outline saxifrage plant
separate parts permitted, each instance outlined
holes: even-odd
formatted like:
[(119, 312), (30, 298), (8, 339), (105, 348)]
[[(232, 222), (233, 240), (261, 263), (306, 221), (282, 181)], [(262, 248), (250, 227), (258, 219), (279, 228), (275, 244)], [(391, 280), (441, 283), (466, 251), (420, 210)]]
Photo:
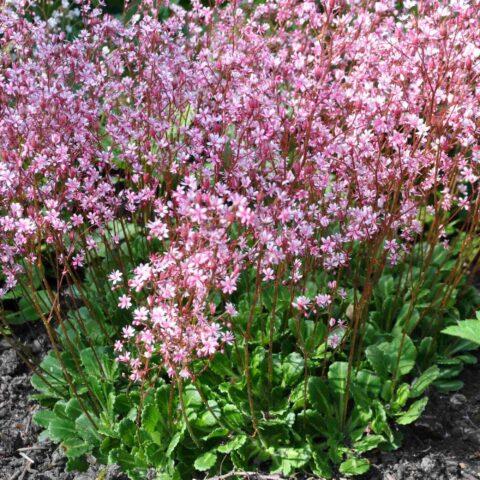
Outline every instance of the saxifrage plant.
[[(105, 338), (98, 336), (94, 348), (73, 330), (67, 332), (77, 344), (81, 366), (79, 370), (68, 351), (61, 354), (77, 393), (71, 399), (68, 384), (62, 374), (62, 366), (53, 353), (42, 363), (42, 372), (34, 376), (33, 384), (41, 393), (35, 397), (47, 408), (37, 415), (36, 421), (47, 429), (45, 434), (65, 447), (70, 468), (87, 468), (86, 454), (94, 454), (98, 461), (118, 463), (133, 478), (145, 478), (149, 469), (156, 469), (160, 478), (192, 478), (204, 471), (252, 470), (252, 466), (288, 475), (299, 469), (311, 471), (322, 477), (332, 477), (336, 466), (343, 474), (360, 474), (368, 469), (370, 463), (360, 455), (374, 448), (394, 449), (400, 444), (402, 435), (397, 426), (415, 422), (428, 402), (424, 392), (433, 384), (442, 389), (459, 388), (456, 378), (463, 364), (475, 361), (461, 346), (431, 350), (431, 337), (408, 337), (382, 330), (374, 320), (380, 315), (388, 315), (388, 308), (376, 310), (372, 302), (365, 354), (350, 381), (350, 406), (345, 410), (348, 370), (347, 355), (328, 351), (328, 336), (334, 335), (305, 318), (285, 329), (275, 339), (272, 384), (268, 374), (268, 353), (265, 342), (269, 328), (268, 322), (261, 322), (252, 331), (251, 377), (256, 411), (258, 415), (258, 436), (252, 430), (252, 420), (242, 363), (244, 353), (242, 343), (237, 343), (212, 359), (207, 370), (201, 362), (193, 366), (194, 375), (181, 391), (165, 376), (142, 385), (125, 382), (111, 350), (104, 350)], [(375, 298), (388, 307), (391, 295), (382, 285), (392, 277), (386, 271), (375, 290)], [(280, 319), (288, 318), (288, 302), (279, 302), (278, 313)], [(77, 315), (89, 323), (86, 307), (81, 307)], [(95, 427), (86, 418), (79, 399), (89, 411)], [(248, 302), (240, 302), (247, 310), (239, 310), (238, 317), (248, 316)], [(478, 304), (478, 293), (471, 289), (473, 305)], [(267, 295), (262, 301), (264, 311), (271, 300)], [(468, 294), (458, 302), (466, 308)], [(305, 348), (304, 355), (296, 351), (300, 344)], [(324, 376), (326, 360), (330, 361)], [(102, 359), (100, 369), (96, 358)], [(434, 292), (428, 289), (424, 297)]]
[(300, 469), (329, 477), (337, 467), (344, 474), (360, 474), (369, 468), (361, 453), (373, 448), (396, 448), (401, 438), (395, 426), (414, 422), (425, 406), (424, 392), (432, 383), (443, 390), (461, 387), (456, 378), (464, 363), (472, 362), (471, 343), (450, 343), (440, 331), (472, 314), (479, 304), (477, 291), (469, 286), (468, 274), (478, 264), (479, 189), (479, 40), (477, 3), (401, 2), (352, 3), (281, 0), (263, 2), (219, 2), (208, 8), (195, 1), (188, 12), (170, 2), (143, 2), (122, 21), (80, 1), (79, 32), (64, 33), (57, 23), (42, 19), (29, 1), (14, 0), (0, 12), (2, 75), (0, 79), (0, 254), (6, 314), (4, 324), (29, 307), (44, 324), (54, 349), (32, 380), (46, 409), (37, 419), (51, 438), (65, 446), (71, 468), (84, 469), (88, 452), (102, 462), (117, 462), (133, 478), (143, 478), (150, 467), (167, 478), (191, 478), (195, 471), (256, 468), (288, 474)]

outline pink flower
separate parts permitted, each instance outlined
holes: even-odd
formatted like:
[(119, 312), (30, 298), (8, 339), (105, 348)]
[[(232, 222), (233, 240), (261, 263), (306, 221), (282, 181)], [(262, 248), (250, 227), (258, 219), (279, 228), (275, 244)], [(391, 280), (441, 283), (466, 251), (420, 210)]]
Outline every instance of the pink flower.
[(134, 310), (133, 315), (135, 322), (139, 324), (140, 323), (146, 321), (148, 318), (149, 312), (147, 308), (145, 307), (139, 307)]
[(266, 268), (262, 270), (263, 276), (263, 280), (266, 281), (274, 280), (275, 278), (274, 270), (271, 268)]
[(236, 284), (236, 280), (232, 276), (228, 276), (223, 280), (221, 281), (221, 285), (223, 293), (230, 294), (237, 290)]
[(322, 308), (324, 308), (328, 307), (331, 303), (332, 299), (331, 300), (331, 295), (327, 294), (319, 294), (315, 297), (315, 301), (318, 306)]
[(128, 296), (124, 294), (120, 296), (119, 299), (118, 307), (122, 309), (127, 309), (131, 307), (132, 305), (131, 298)]
[[(82, 32), (72, 41), (62, 33), (56, 17), (46, 21), (21, 9), (25, 0), (17, 0), (0, 10), (2, 65), (6, 66), (0, 77), (0, 294), (5, 294), (25, 276), (25, 266), (52, 259), (47, 271), (58, 271), (64, 286), (72, 283), (71, 270), (94, 266), (105, 256), (113, 271), (107, 276), (113, 290), (126, 288), (117, 305), (122, 309), (134, 308), (131, 329), (116, 347), (135, 381), (144, 378), (151, 369), (162, 368), (171, 376), (191, 375), (190, 363), (221, 350), (239, 327), (234, 305), (213, 308), (212, 301), (238, 292), (240, 278), (256, 277), (249, 289), (275, 286), (291, 293), (294, 307), (305, 315), (319, 309), (340, 311), (350, 285), (351, 263), (374, 261), (361, 255), (382, 242), (389, 262), (401, 262), (429, 234), (429, 243), (447, 246), (446, 220), (461, 213), (464, 225), (475, 225), (479, 191), (478, 80), (480, 33), (475, 2), (405, 2), (399, 6), (390, 1), (360, 2), (271, 1), (252, 9), (249, 2), (211, 2), (213, 7), (172, 8), (168, 19), (160, 21), (150, 2), (143, 2), (141, 13), (127, 23), (82, 6)], [(305, 297), (310, 281), (328, 288), (313, 299)], [(328, 343), (335, 349), (342, 340), (332, 336)], [(337, 319), (332, 334), (341, 330)], [(321, 50), (328, 43), (328, 56)], [(38, 255), (47, 247), (48, 255)]]
[(147, 227), (148, 227), (151, 235), (159, 239), (164, 239), (168, 238), (169, 235), (167, 225), (160, 220), (156, 220), (148, 223)]
[(97, 245), (96, 241), (91, 237), (87, 237), (86, 242), (87, 246), (89, 250), (95, 250), (98, 248)]
[(122, 329), (122, 334), (124, 338), (128, 339), (132, 338), (135, 334), (135, 330), (131, 326), (127, 326)]
[(232, 317), (236, 317), (238, 314), (238, 312), (235, 307), (232, 303), (226, 303), (225, 308), (226, 313), (227, 313)]
[(85, 260), (83, 251), (78, 253), (78, 254), (73, 257), (72, 262), (72, 266), (75, 268), (79, 268), (84, 266), (84, 260)]
[(307, 297), (303, 296), (299, 296), (292, 302), (292, 306), (297, 309), (300, 310), (306, 311), (311, 302), (311, 300)]
[(121, 282), (122, 280), (122, 274), (119, 270), (115, 270), (108, 277), (113, 286), (115, 286)]
[(329, 347), (333, 349), (336, 349), (339, 345), (341, 341), (341, 340), (340, 336), (336, 334), (333, 334), (328, 337), (328, 341), (327, 342)]

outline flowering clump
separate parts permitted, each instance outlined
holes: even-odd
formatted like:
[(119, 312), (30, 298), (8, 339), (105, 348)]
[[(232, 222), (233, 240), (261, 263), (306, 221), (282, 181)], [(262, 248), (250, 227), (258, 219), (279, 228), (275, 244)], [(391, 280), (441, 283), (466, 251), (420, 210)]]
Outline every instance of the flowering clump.
[[(232, 341), (231, 332), (223, 330), (215, 317), (216, 305), (208, 300), (211, 291), (220, 290), (227, 294), (235, 290), (242, 263), (242, 254), (228, 239), (227, 231), (234, 221), (236, 206), (229, 207), (226, 202), (227, 195), (217, 196), (210, 193), (204, 193), (198, 188), (194, 179), (190, 179), (175, 190), (170, 208), (157, 203), (155, 219), (148, 224), (149, 236), (161, 240), (169, 239), (170, 246), (163, 254), (153, 254), (147, 264), (140, 265), (134, 269), (132, 278), (127, 283), (133, 295), (144, 293), (146, 298), (145, 305), (134, 309), (132, 326), (123, 328), (123, 341), (118, 341), (115, 346), (118, 353), (123, 351), (133, 337), (137, 354), (132, 358), (129, 351), (120, 355), (119, 359), (130, 364), (133, 370), (132, 379), (138, 379), (146, 374), (153, 355), (158, 354), (169, 375), (179, 372), (182, 377), (190, 377), (189, 366), (191, 359), (209, 357), (221, 349), (224, 344)], [(128, 309), (131, 305), (130, 296), (123, 295), (118, 306)], [(166, 223), (166, 216), (173, 217), (178, 215), (180, 220), (174, 227)], [(119, 281), (119, 272), (113, 272), (110, 277), (115, 289)]]
[[(30, 14), (27, 0), (9, 1), (0, 14), (2, 73), (0, 77), (0, 257), (4, 281), (2, 294), (14, 287), (26, 268), (41, 261), (41, 245), (48, 245), (53, 263), (61, 266), (64, 280), (84, 268), (101, 242), (114, 251), (122, 232), (117, 223), (131, 222), (141, 229), (152, 254), (130, 273), (120, 268), (109, 275), (121, 309), (133, 309), (133, 316), (116, 345), (120, 360), (128, 363), (136, 380), (158, 365), (173, 375), (189, 376), (189, 365), (194, 359), (210, 357), (232, 339), (232, 306), (222, 307), (237, 290), (241, 275), (253, 267), (258, 274), (257, 287), (282, 284), (292, 289), (292, 308), (302, 312), (313, 307), (323, 309), (328, 323), (333, 299), (340, 292), (304, 296), (303, 283), (319, 269), (335, 280), (350, 268), (354, 249), (365, 249), (371, 261), (367, 270), (401, 261), (428, 226), (429, 240), (447, 241), (446, 226), (453, 217), (466, 214), (474, 231), (478, 225), (480, 151), (477, 144), (480, 115), (480, 39), (478, 2), (460, 0), (441, 6), (440, 1), (410, 2), (359, 2), (268, 0), (253, 9), (253, 1), (232, 1), (208, 9), (194, 0), (190, 12), (164, 1), (169, 17), (160, 21), (157, 9), (147, 1), (126, 24), (79, 1), (84, 26), (72, 41), (52, 23)], [(223, 301), (214, 303), (213, 294), (220, 293)]]
[(467, 343), (453, 344), (440, 333), (480, 307), (479, 293), (468, 283), (480, 266), (480, 149), (478, 142), (480, 123), (480, 3), (476, 0), (434, 1), (242, 0), (206, 2), (192, 0), (186, 10), (172, 0), (127, 1), (125, 15), (109, 16), (101, 0), (46, 1), (6, 0), (0, 14), (0, 329), (10, 331), (12, 322), (42, 320), (54, 348), (31, 379), (44, 408), (35, 419), (66, 452), (69, 469), (86, 470), (90, 454), (101, 463), (117, 463), (132, 480), (151, 478), (192, 479), (201, 471), (218, 478), (258, 468), (288, 477), (300, 469), (322, 478), (366, 473), (369, 461), (361, 453), (377, 447), (391, 450), (399, 446), (399, 426), (415, 421), (426, 406), (429, 385), (445, 390), (459, 387), (455, 379), (464, 364), (475, 362)]

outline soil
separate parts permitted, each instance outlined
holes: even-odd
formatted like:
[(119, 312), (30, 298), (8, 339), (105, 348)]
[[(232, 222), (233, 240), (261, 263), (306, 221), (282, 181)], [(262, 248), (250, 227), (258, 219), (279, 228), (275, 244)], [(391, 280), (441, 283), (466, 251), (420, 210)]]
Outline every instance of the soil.
[[(425, 413), (416, 423), (404, 429), (404, 446), (395, 452), (378, 452), (371, 455), (372, 469), (362, 480), (433, 480), (480, 479), (480, 363), (465, 369), (461, 377), (465, 384), (461, 391), (451, 394), (432, 393)], [(30, 372), (5, 338), (0, 340), (0, 480), (98, 480), (127, 480), (114, 465), (108, 468), (92, 465), (87, 473), (72, 473), (65, 470), (65, 458), (60, 447), (48, 442), (39, 442), (38, 437), (40, 430), (31, 420), (38, 407), (29, 397), (33, 392), (30, 382)], [(40, 359), (48, 349), (48, 342), (38, 327), (28, 326), (16, 332), (24, 345), (32, 351), (33, 355)]]
[(460, 377), (465, 386), (458, 392), (445, 394), (434, 391), (430, 393), (430, 399), (425, 412), (417, 422), (403, 430), (404, 436), (403, 446), (399, 450), (390, 453), (380, 452), (370, 458), (374, 466), (364, 480), (410, 480), (425, 479), (446, 480), (465, 479), (469, 480), (480, 479), (480, 362), (464, 369)]
[[(129, 480), (114, 466), (107, 468), (93, 465), (87, 473), (75, 473), (67, 472), (65, 466), (66, 460), (61, 448), (48, 441), (39, 442), (38, 437), (42, 430), (32, 422), (32, 418), (38, 408), (33, 400), (28, 397), (35, 392), (30, 384), (31, 373), (6, 338), (0, 339), (0, 480), (95, 480), (99, 478), (103, 480)], [(34, 326), (30, 324), (15, 332), (16, 336), (38, 361), (48, 350), (48, 341), (40, 326)]]

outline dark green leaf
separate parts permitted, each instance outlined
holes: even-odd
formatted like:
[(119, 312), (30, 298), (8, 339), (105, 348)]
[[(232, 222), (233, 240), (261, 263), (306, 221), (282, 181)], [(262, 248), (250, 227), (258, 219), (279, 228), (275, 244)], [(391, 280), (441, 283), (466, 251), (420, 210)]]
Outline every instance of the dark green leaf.
[(353, 444), (353, 448), (358, 452), (363, 453), (378, 447), (381, 443), (385, 441), (384, 437), (381, 435), (368, 435)]
[(330, 411), (332, 407), (329, 389), (325, 381), (319, 377), (310, 377), (308, 380), (308, 397), (312, 407), (321, 412), (326, 412)]
[(137, 428), (134, 422), (127, 417), (120, 422), (118, 426), (118, 430), (122, 443), (130, 447), (134, 446), (135, 442), (135, 436)]
[(429, 368), (422, 373), (412, 384), (410, 395), (411, 398), (416, 398), (423, 394), (426, 389), (439, 377), (440, 372), (437, 366), (435, 365)]
[(300, 379), (303, 374), (304, 364), (304, 358), (298, 352), (293, 352), (284, 358), (282, 363), (283, 385), (286, 386), (291, 386)]

